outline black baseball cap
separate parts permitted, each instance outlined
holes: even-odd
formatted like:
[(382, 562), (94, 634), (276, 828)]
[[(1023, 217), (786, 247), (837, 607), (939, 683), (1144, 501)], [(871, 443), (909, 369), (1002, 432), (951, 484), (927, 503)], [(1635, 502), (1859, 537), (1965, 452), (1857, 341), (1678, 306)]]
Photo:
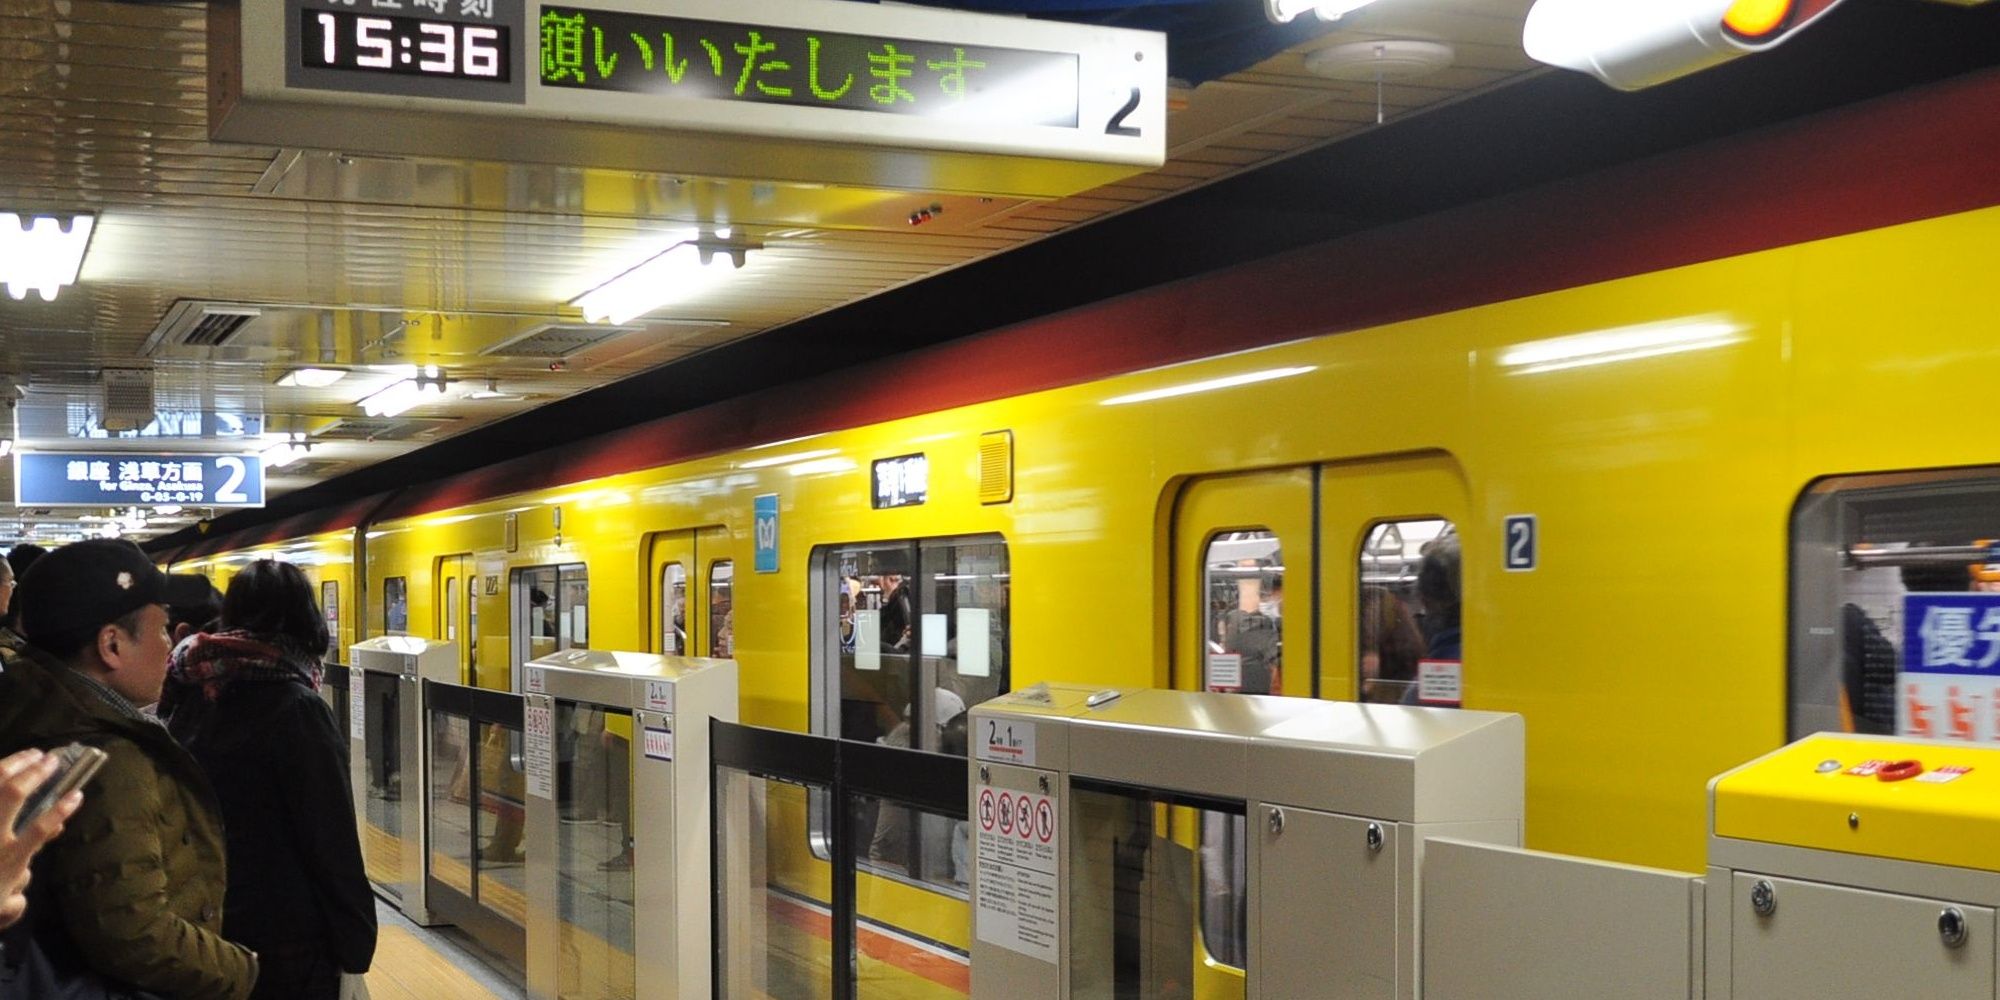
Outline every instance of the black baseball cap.
[(24, 637), (31, 643), (51, 653), (70, 654), (103, 627), (149, 604), (170, 605), (201, 602), (211, 586), (199, 575), (171, 575), (161, 572), (135, 543), (123, 540), (94, 539), (61, 546), (35, 562), (19, 581), (19, 624)]

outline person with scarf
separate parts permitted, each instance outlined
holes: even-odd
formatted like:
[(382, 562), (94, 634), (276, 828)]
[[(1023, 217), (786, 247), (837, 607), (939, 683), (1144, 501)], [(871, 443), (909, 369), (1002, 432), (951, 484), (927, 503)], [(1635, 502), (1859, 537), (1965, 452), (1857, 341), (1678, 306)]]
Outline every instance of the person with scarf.
[(222, 807), (229, 860), (223, 934), (256, 950), (262, 970), (251, 1000), (336, 1000), (343, 975), (364, 973), (372, 960), (377, 935), (373, 895), (365, 875), (351, 796), (346, 742), (318, 689), (330, 638), (308, 579), (291, 564), (264, 559), (247, 566), (229, 583), (216, 633), (198, 634), (174, 651), (159, 716), (205, 771)]

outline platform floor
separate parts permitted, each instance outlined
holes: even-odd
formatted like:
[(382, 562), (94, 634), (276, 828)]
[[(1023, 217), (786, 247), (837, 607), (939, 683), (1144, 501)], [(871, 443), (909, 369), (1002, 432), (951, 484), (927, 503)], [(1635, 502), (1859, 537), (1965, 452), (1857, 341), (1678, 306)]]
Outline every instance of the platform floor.
[(482, 952), (457, 933), (447, 928), (429, 929), (416, 926), (395, 909), (377, 899), (379, 935), (374, 963), (366, 978), (371, 1000), (526, 1000), (526, 990), (516, 974), (497, 959)]

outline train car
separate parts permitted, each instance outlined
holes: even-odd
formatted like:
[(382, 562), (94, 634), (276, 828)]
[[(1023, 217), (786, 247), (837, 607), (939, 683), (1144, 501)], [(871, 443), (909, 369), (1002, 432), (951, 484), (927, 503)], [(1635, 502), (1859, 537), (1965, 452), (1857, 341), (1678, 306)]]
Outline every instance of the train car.
[[(735, 657), (746, 723), (964, 753), (964, 706), (1044, 680), (1450, 704), (1524, 714), (1529, 729), (1528, 847), (1690, 871), (1703, 865), (1707, 778), (1812, 730), (1917, 731), (1917, 693), (1899, 692), (1909, 594), (1975, 591), (2000, 528), (2000, 475), (1971, 374), (2000, 359), (1987, 274), (2000, 239), (2000, 186), (1984, 168), (2000, 145), (1988, 108), (2000, 78), (1988, 73), (1117, 300), (909, 359), (635, 428), (567, 460), (530, 457), (450, 484), (407, 492), (357, 529), (365, 602), (347, 601), (354, 633), (466, 634), (467, 680), (513, 690), (525, 659), (570, 645)], [(861, 914), (919, 958), (863, 957), (863, 975), (886, 995), (950, 995), (960, 980), (920, 958), (964, 953), (970, 923), (948, 833), (883, 812), (863, 840)], [(1196, 996), (1240, 995), (1244, 934), (1234, 912), (1241, 827), (1191, 814), (1180, 830), (1201, 895)], [(773, 888), (806, 909), (826, 899), (822, 817), (803, 793), (772, 805)], [(1973, 679), (1948, 695), (1973, 707), (1927, 720), (1939, 736), (2000, 739), (2000, 696)], [(1953, 634), (1957, 659), (1990, 666), (2000, 655), (2000, 611)]]

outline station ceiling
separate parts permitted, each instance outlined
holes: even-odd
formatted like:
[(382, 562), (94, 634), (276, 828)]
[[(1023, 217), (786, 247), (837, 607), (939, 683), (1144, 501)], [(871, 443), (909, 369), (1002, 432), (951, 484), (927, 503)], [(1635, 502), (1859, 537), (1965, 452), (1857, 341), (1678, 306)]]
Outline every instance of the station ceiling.
[[(1623, 96), (1581, 76), (1538, 69), (1519, 47), (1528, 0), (1383, 0), (1329, 25), (1264, 26), (1258, 0), (1102, 9), (1071, 15), (1108, 24), (1166, 18), (1174, 89), (1165, 166), (1069, 198), (1026, 200), (783, 185), (748, 177), (703, 178), (362, 155), (209, 141), (205, 6), (70, 0), (0, 0), (0, 212), (95, 212), (98, 226), (80, 280), (51, 303), (0, 299), (0, 381), (11, 385), (17, 448), (245, 451), (248, 437), (310, 441), (305, 458), (270, 475), (271, 509), (232, 520), (347, 499), (681, 409), (1348, 232), (1993, 63), (1994, 7), (1968, 11), (1919, 0), (1853, 3), (1787, 47), (1654, 92)], [(571, 299), (655, 251), (665, 230), (722, 223), (760, 245), (738, 282), (622, 327), (586, 326)], [(1308, 68), (1337, 46), (1404, 41), (1449, 45), (1450, 64), (1405, 80), (1349, 65), (1335, 79)], [(414, 365), (436, 365), (450, 381), (446, 393), (393, 419), (367, 418), (356, 402)], [(118, 511), (27, 510), (0, 506), (0, 544), (100, 530)], [(106, 371), (144, 371), (157, 421), (144, 437), (106, 432)], [(139, 539), (181, 530), (210, 511), (186, 510), (120, 528)], [(304, 364), (346, 369), (349, 377), (323, 389), (276, 384)], [(201, 319), (233, 316), (222, 344), (199, 344)], [(915, 227), (910, 212), (936, 204), (947, 209)], [(0, 497), (12, 497), (11, 465), (0, 465)]]

